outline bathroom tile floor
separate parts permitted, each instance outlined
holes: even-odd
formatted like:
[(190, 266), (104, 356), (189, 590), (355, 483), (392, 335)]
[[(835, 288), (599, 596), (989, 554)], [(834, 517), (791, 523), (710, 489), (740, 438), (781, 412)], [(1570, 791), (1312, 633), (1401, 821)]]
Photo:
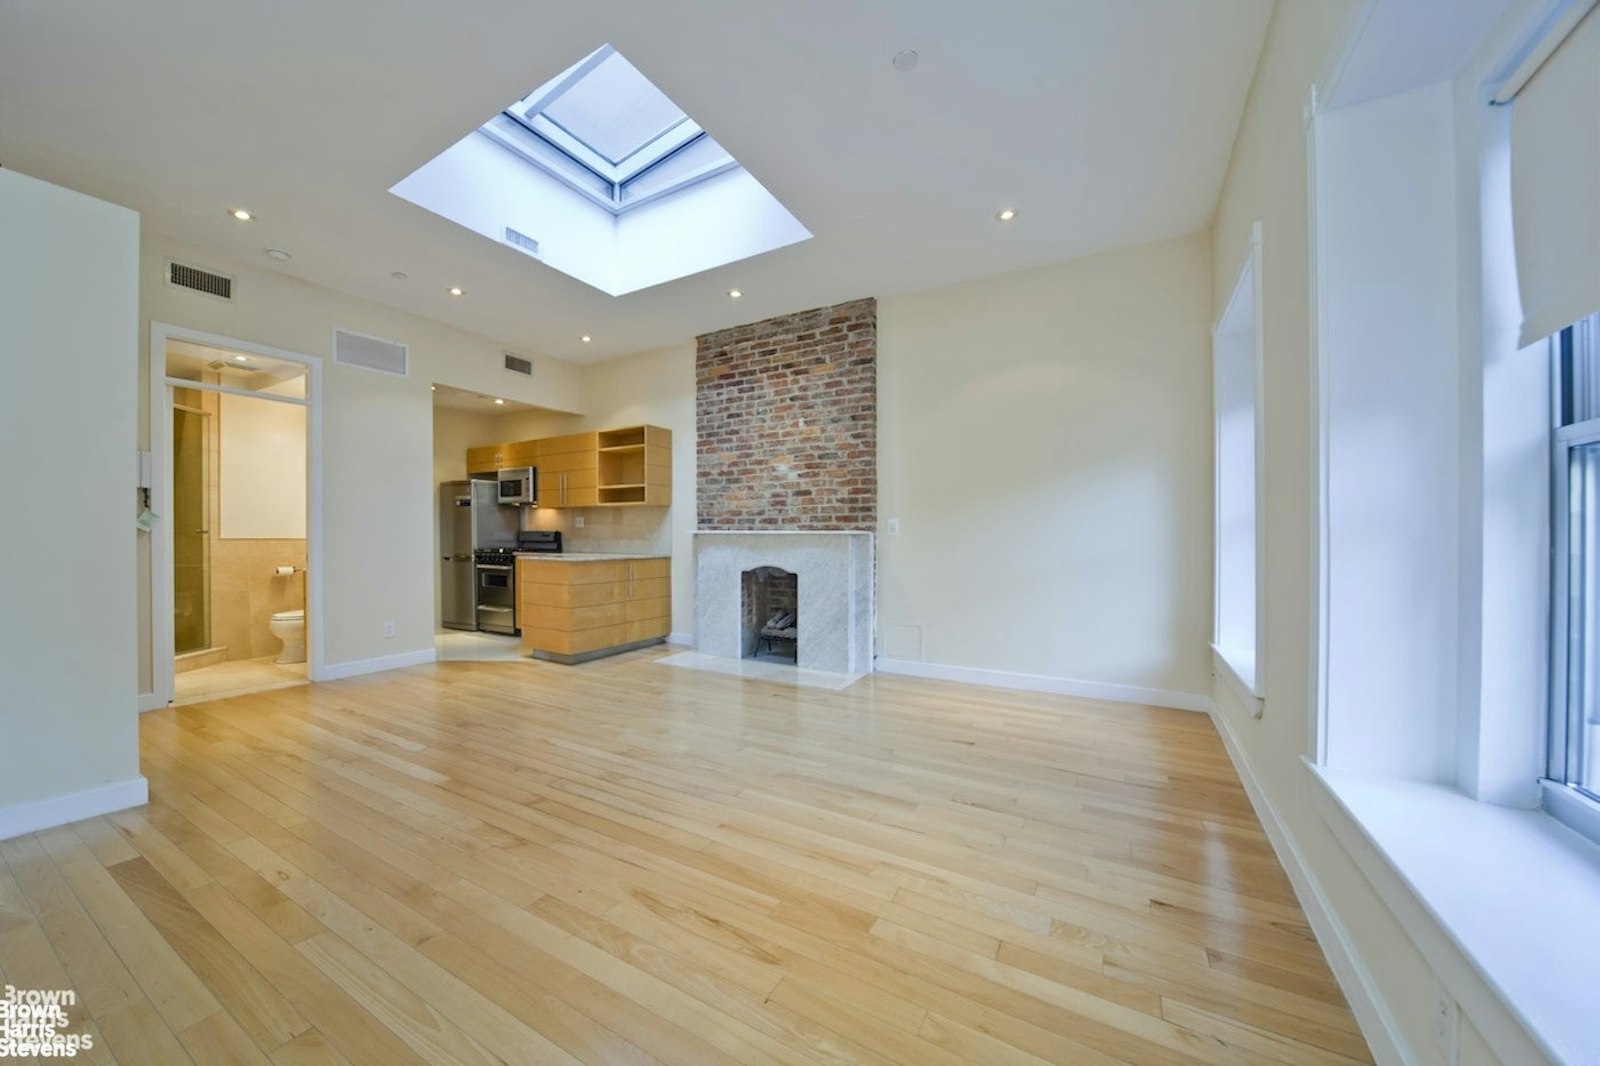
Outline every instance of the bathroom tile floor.
[(176, 676), (176, 692), (174, 707), (208, 700), (307, 684), (306, 663), (278, 665), (272, 655), (260, 658), (230, 661), (181, 673)]

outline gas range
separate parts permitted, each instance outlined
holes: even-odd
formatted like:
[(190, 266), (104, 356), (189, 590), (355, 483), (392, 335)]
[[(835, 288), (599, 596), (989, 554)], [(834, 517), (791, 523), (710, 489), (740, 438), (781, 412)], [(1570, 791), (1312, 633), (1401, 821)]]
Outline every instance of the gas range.
[(514, 561), (514, 548), (508, 547), (486, 547), (476, 549), (473, 554), (475, 563), (483, 565), (511, 566)]

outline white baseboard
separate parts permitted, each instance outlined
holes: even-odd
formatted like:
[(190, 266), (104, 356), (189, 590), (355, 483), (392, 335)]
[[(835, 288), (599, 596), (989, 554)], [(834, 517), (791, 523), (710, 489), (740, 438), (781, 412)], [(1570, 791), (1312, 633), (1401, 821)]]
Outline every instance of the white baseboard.
[(143, 713), (164, 709), (168, 706), (167, 701), (153, 693), (139, 693), (137, 711)]
[(1378, 1064), (1410, 1064), (1416, 1061), (1377, 988), (1376, 982), (1335, 913), (1270, 799), (1261, 788), (1244, 749), (1224, 714), (1213, 706), (1210, 714), (1254, 809), (1292, 886), (1340, 987)]
[(148, 782), (142, 776), (60, 796), (14, 805), (0, 810), (0, 841), (92, 817), (143, 805), (148, 802)]
[(1205, 695), (1048, 676), (1006, 672), (881, 657), (875, 659), (875, 669), (879, 672), (1111, 701), (1202, 712), (1211, 711), (1211, 699)]
[(422, 649), (393, 655), (339, 663), (326, 664), (318, 673), (315, 681), (332, 681), (411, 666), (428, 664), (437, 661), (437, 652), (434, 647)]
[(694, 635), (690, 633), (673, 632), (668, 634), (666, 641), (667, 644), (693, 647), (694, 643)]

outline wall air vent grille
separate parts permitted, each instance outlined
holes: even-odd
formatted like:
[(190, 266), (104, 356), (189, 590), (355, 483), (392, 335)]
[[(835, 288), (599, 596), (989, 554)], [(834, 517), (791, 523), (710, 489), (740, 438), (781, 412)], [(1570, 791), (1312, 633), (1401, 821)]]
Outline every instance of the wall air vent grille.
[(169, 284), (185, 288), (221, 299), (233, 301), (234, 277), (203, 269), (174, 260), (167, 260), (167, 280)]
[(377, 338), (336, 327), (334, 331), (334, 358), (335, 362), (402, 377), (408, 376), (408, 347), (403, 344)]
[(539, 253), (539, 242), (535, 239), (524, 234), (510, 227), (505, 227), (505, 242), (533, 256), (537, 257)]
[(504, 353), (504, 369), (524, 375), (531, 376), (533, 372), (533, 365), (531, 360), (508, 353)]

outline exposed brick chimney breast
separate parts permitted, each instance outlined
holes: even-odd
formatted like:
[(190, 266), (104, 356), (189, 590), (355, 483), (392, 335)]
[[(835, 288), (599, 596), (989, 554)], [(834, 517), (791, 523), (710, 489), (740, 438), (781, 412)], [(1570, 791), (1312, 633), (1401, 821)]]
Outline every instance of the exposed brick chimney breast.
[(876, 444), (876, 301), (871, 298), (782, 316), (705, 335), (697, 339), (698, 528), (732, 530), (873, 531), (877, 517)]

